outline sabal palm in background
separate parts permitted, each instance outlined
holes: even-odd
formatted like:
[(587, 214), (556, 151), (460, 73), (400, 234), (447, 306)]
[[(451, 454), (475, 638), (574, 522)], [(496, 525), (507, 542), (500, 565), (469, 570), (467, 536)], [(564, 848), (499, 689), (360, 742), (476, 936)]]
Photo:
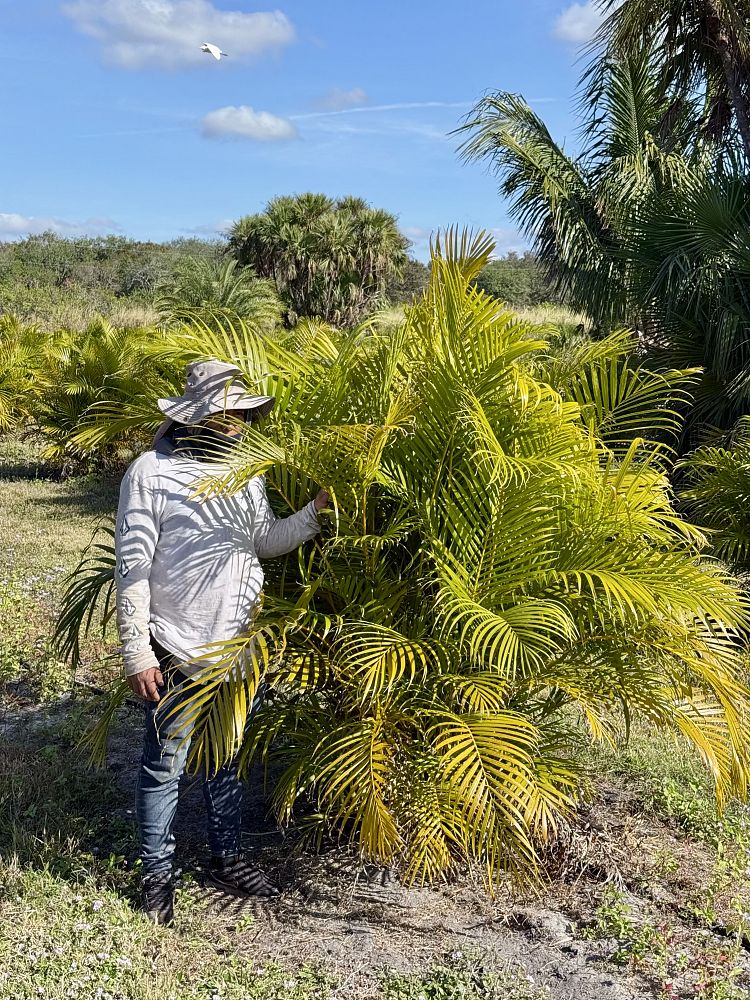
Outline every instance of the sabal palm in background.
[[(746, 789), (748, 693), (742, 683), (738, 631), (748, 623), (745, 602), (716, 566), (702, 559), (702, 535), (674, 515), (664, 471), (665, 445), (640, 441), (633, 414), (639, 406), (642, 426), (656, 419), (665, 435), (676, 431), (675, 404), (689, 387), (692, 373), (623, 373), (623, 337), (573, 365), (554, 369), (566, 399), (539, 377), (553, 365), (534, 329), (517, 321), (472, 284), (493, 249), (490, 239), (451, 236), (434, 248), (429, 289), (398, 328), (379, 330), (375, 322), (346, 334), (312, 323), (283, 339), (260, 339), (245, 327), (211, 331), (204, 351), (241, 364), (249, 381), (280, 401), (263, 432), (250, 427), (225, 478), (203, 488), (239, 489), (253, 475), (264, 473), (280, 515), (300, 507), (319, 483), (331, 489), (336, 506), (320, 541), (283, 560), (268, 562), (265, 602), (246, 635), (219, 648), (224, 661), (195, 688), (193, 764), (212, 768), (239, 750), (246, 765), (258, 757), (281, 766), (273, 801), (280, 818), (289, 819), (301, 795), (316, 805), (306, 825), (352, 837), (364, 855), (397, 866), (408, 879), (432, 879), (463, 859), (483, 864), (489, 881), (503, 868), (532, 871), (537, 847), (574, 808), (587, 782), (579, 753), (590, 738), (614, 738), (621, 726), (638, 717), (685, 736), (699, 749), (715, 777), (720, 800)], [(103, 549), (71, 585), (60, 635), (70, 643), (97, 587), (111, 579), (110, 557)], [(265, 704), (245, 729), (262, 662), (271, 687)], [(247, 665), (242, 677), (232, 668), (240, 656)]]
[(228, 250), (243, 267), (249, 266), (259, 276), (273, 281), (287, 308), (289, 325), (293, 325), (299, 317), (316, 317), (339, 326), (353, 326), (375, 308), (384, 305), (387, 287), (405, 269), (408, 242), (399, 232), (395, 217), (385, 211), (371, 208), (363, 199), (351, 197), (334, 200), (322, 194), (309, 193), (292, 197), (280, 197), (271, 201), (264, 212), (240, 219), (231, 226)]
[(482, 97), (461, 127), (463, 155), (468, 159), (485, 161), (501, 182), (501, 192), (509, 200), (511, 213), (529, 238), (540, 261), (574, 307), (582, 309), (604, 329), (620, 324), (636, 326), (643, 323), (641, 304), (632, 297), (629, 258), (624, 252), (629, 241), (629, 224), (647, 198), (666, 189), (687, 169), (684, 155), (690, 142), (691, 105), (673, 109), (673, 103), (661, 95), (651, 59), (644, 53), (625, 59), (605, 59), (586, 82), (582, 102), (585, 108), (582, 152), (575, 158), (566, 154), (531, 107), (518, 95), (499, 92)]

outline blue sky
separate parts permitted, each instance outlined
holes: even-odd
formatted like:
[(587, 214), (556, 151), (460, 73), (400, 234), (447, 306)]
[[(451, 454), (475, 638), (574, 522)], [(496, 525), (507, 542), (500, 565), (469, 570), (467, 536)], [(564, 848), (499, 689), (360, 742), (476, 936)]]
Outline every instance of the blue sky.
[[(499, 252), (522, 246), (491, 179), (480, 166), (462, 164), (456, 153), (457, 139), (448, 135), (479, 96), (492, 88), (519, 92), (535, 104), (556, 137), (572, 139), (571, 98), (579, 71), (578, 50), (597, 22), (592, 4), (551, 0), (478, 0), (461, 8), (441, 0), (380, 0), (374, 4), (347, 0), (279, 0), (279, 5), (227, 0), (0, 0), (0, 24), (4, 41), (0, 64), (6, 154), (0, 160), (0, 240), (52, 227), (62, 234), (115, 232), (159, 241), (187, 235), (215, 235), (232, 219), (258, 210), (274, 195), (313, 190), (335, 195), (356, 194), (395, 213), (419, 256), (424, 256), (430, 231), (453, 224), (496, 230)], [(199, 50), (202, 42), (216, 43), (230, 55), (219, 62)]]

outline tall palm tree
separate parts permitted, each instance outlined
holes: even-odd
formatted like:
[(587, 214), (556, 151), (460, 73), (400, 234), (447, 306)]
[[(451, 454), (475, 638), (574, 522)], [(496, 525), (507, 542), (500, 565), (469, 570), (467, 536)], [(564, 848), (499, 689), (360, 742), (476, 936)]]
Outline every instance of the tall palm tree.
[(561, 293), (605, 328), (625, 322), (637, 326), (643, 319), (640, 305), (630, 293), (629, 261), (622, 251), (630, 221), (648, 196), (669, 186), (685, 168), (684, 156), (689, 140), (687, 126), (694, 109), (688, 100), (678, 107), (660, 92), (649, 55), (643, 53), (629, 58), (603, 61), (599, 75), (589, 81), (589, 110), (582, 153), (572, 158), (554, 140), (544, 123), (521, 97), (502, 91), (481, 98), (458, 132), (466, 137), (460, 148), (465, 159), (485, 161), (501, 181), (501, 193), (510, 200), (510, 211), (532, 243), (541, 262)]
[(408, 241), (399, 233), (395, 218), (387, 212), (371, 208), (361, 199), (350, 197), (334, 200), (322, 194), (308, 193), (292, 197), (280, 197), (271, 201), (264, 212), (237, 220), (230, 232), (229, 248), (241, 266), (250, 266), (257, 274), (274, 282), (289, 311), (290, 326), (300, 317), (318, 317), (337, 326), (353, 326), (385, 301), (387, 285), (405, 266)]
[(679, 99), (688, 94), (699, 93), (703, 100), (700, 124), (704, 137), (725, 147), (734, 145), (733, 132), (739, 132), (746, 165), (750, 165), (750, 4), (745, 0), (599, 0), (599, 6), (607, 15), (595, 39), (611, 56), (634, 55), (645, 49), (655, 52), (659, 85), (663, 93)]
[(643, 330), (653, 367), (704, 369), (682, 447), (689, 447), (705, 423), (728, 429), (750, 404), (750, 249), (748, 245), (748, 186), (746, 178), (696, 140), (696, 122), (701, 120), (698, 96), (665, 94), (658, 72), (658, 57), (642, 54), (615, 59), (607, 56), (587, 72), (584, 83), (583, 151), (573, 159), (554, 142), (544, 124), (518, 96), (500, 93), (482, 98), (463, 126), (465, 157), (485, 160), (501, 179), (501, 191), (511, 200), (510, 209), (558, 287), (603, 328), (626, 325)]
[[(216, 646), (221, 660), (195, 686), (192, 765), (213, 769), (239, 750), (243, 768), (258, 758), (279, 760), (274, 807), (287, 820), (302, 795), (318, 804), (306, 824), (353, 838), (364, 855), (397, 866), (408, 880), (430, 880), (466, 859), (483, 865), (489, 881), (506, 868), (532, 873), (538, 846), (581, 797), (586, 777), (579, 750), (590, 739), (611, 739), (637, 716), (689, 739), (709, 764), (721, 799), (745, 791), (750, 747), (745, 722), (750, 696), (743, 684), (738, 630), (749, 624), (746, 604), (731, 582), (702, 558), (703, 536), (675, 515), (661, 462), (637, 439), (632, 409), (606, 406), (612, 374), (589, 354), (582, 376), (558, 371), (566, 399), (535, 374), (545, 347), (534, 330), (474, 286), (493, 249), (490, 238), (452, 235), (434, 246), (429, 287), (398, 329), (363, 328), (343, 333), (311, 322), (291, 341), (259, 338), (249, 330), (212, 331), (206, 351), (236, 361), (244, 340), (244, 375), (279, 400), (264, 433), (249, 426), (225, 475), (201, 485), (204, 490), (238, 489), (259, 472), (266, 475), (279, 515), (299, 507), (316, 483), (329, 486), (337, 509), (322, 537), (301, 554), (269, 563), (263, 608), (241, 637)], [(107, 546), (90, 554), (69, 590), (59, 632), (68, 650), (74, 650), (77, 621), (85, 620), (97, 589), (113, 579)], [(638, 375), (642, 424), (670, 407), (673, 384), (665, 378), (659, 390)], [(273, 694), (245, 727), (262, 668)]]

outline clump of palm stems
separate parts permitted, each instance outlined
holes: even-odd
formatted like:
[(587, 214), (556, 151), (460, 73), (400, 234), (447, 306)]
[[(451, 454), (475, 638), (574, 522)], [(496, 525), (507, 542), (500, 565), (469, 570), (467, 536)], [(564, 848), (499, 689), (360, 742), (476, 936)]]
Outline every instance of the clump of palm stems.
[[(537, 331), (515, 318), (473, 284), (494, 248), (489, 237), (449, 234), (434, 246), (429, 287), (399, 327), (380, 330), (372, 323), (344, 333), (311, 322), (282, 340), (262, 339), (243, 327), (206, 331), (205, 352), (241, 364), (249, 382), (279, 400), (265, 428), (249, 427), (224, 475), (201, 484), (202, 491), (241, 489), (251, 477), (264, 474), (280, 516), (299, 508), (320, 484), (330, 489), (334, 504), (321, 538), (285, 559), (267, 562), (264, 604), (244, 635), (216, 647), (220, 662), (193, 683), (191, 763), (212, 770), (238, 751), (244, 768), (258, 759), (280, 765), (272, 801), (280, 819), (290, 821), (300, 796), (317, 805), (305, 824), (352, 839), (365, 857), (395, 866), (407, 880), (430, 881), (465, 861), (483, 866), (489, 885), (505, 869), (532, 875), (538, 847), (575, 808), (588, 783), (580, 752), (588, 740), (614, 740), (636, 718), (689, 739), (712, 771), (720, 803), (746, 788), (748, 692), (742, 683), (740, 631), (748, 625), (748, 609), (738, 590), (702, 553), (705, 537), (674, 513), (664, 469), (667, 444), (639, 437), (633, 412), (639, 407), (643, 427), (659, 412), (665, 433), (676, 428), (675, 397), (688, 390), (691, 373), (622, 375), (623, 340), (554, 370), (564, 396), (541, 377), (551, 364)], [(91, 565), (70, 586), (67, 606), (89, 607)], [(263, 706), (250, 718), (249, 711), (262, 673), (269, 687)], [(73, 614), (60, 632), (76, 628)]]
[(388, 284), (400, 276), (407, 263), (406, 251), (408, 242), (398, 229), (395, 217), (386, 211), (372, 208), (360, 198), (348, 197), (335, 200), (321, 194), (309, 193), (292, 197), (279, 197), (270, 202), (264, 212), (239, 219), (231, 226), (228, 249), (241, 265), (251, 267), (256, 274), (273, 282), (286, 305), (290, 326), (300, 317), (316, 317), (339, 326), (350, 326), (360, 321), (372, 310), (385, 304)]

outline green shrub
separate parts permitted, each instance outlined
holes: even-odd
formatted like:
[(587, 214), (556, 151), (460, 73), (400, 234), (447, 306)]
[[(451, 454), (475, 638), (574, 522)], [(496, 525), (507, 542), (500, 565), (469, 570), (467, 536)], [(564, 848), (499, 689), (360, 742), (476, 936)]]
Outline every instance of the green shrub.
[[(619, 714), (686, 737), (711, 767), (720, 801), (745, 790), (748, 746), (744, 720), (749, 705), (737, 635), (749, 623), (745, 602), (729, 580), (701, 556), (702, 536), (674, 514), (660, 450), (644, 447), (635, 428), (668, 411), (676, 380), (622, 370), (607, 343), (599, 360), (587, 354), (578, 381), (568, 372), (569, 401), (534, 375), (544, 343), (473, 284), (493, 248), (490, 239), (452, 236), (434, 251), (429, 288), (398, 328), (340, 333), (316, 323), (303, 325), (282, 342), (236, 327), (206, 334), (205, 353), (240, 360), (251, 382), (279, 399), (264, 431), (249, 427), (226, 476), (205, 487), (238, 489), (259, 473), (266, 474), (280, 515), (302, 507), (320, 483), (331, 491), (337, 512), (310, 551), (267, 564), (265, 603), (247, 635), (220, 646), (225, 659), (201, 681), (206, 699), (191, 747), (191, 764), (213, 769), (241, 747), (243, 767), (258, 757), (277, 760), (282, 770), (273, 801), (281, 820), (290, 820), (299, 797), (312, 797), (319, 808), (306, 827), (351, 837), (364, 855), (397, 867), (407, 880), (428, 881), (463, 861), (481, 864), (490, 881), (507, 869), (533, 873), (536, 847), (574, 809), (587, 784), (581, 753), (588, 740), (611, 737)], [(246, 708), (252, 701), (262, 664), (272, 692), (242, 739)], [(256, 665), (240, 679), (231, 669), (236, 657), (249, 654)], [(613, 366), (620, 386), (609, 409), (606, 392)], [(570, 723), (579, 714), (589, 733)]]

